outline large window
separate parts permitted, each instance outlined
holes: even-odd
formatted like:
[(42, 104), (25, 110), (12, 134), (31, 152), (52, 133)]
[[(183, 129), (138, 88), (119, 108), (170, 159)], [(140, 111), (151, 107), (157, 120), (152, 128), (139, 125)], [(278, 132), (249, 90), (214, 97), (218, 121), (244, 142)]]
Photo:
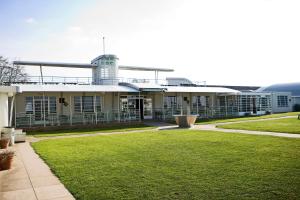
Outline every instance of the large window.
[(94, 97), (92, 96), (83, 96), (82, 99), (82, 111), (85, 112), (94, 112)]
[(101, 112), (102, 108), (102, 100), (101, 96), (74, 96), (74, 111), (77, 112)]
[(174, 109), (182, 107), (181, 106), (181, 104), (182, 100), (181, 102), (180, 97), (174, 96), (168, 96), (164, 97), (164, 108), (170, 109)]
[(288, 107), (288, 97), (286, 96), (277, 96), (277, 106), (280, 107)]
[(36, 116), (43, 115), (44, 111), (47, 116), (48, 113), (53, 114), (57, 112), (56, 97), (54, 96), (32, 96), (29, 96), (25, 97), (25, 113), (28, 114), (35, 114)]
[(26, 114), (33, 114), (34, 110), (33, 112), (33, 97), (32, 96), (30, 97), (25, 97), (25, 110)]
[(198, 109), (204, 107), (208, 107), (209, 105), (209, 96), (193, 96), (192, 99), (192, 105), (193, 109), (197, 109), (198, 107)]

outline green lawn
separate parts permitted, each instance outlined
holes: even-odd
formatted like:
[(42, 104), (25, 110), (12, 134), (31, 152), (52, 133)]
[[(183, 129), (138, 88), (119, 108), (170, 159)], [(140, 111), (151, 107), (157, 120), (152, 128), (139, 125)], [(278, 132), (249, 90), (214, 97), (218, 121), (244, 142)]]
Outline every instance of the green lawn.
[(233, 124), (218, 125), (217, 127), (222, 128), (232, 129), (249, 130), (265, 131), (276, 132), (293, 133), (300, 134), (300, 121), (296, 118), (287, 118), (285, 119), (277, 119), (264, 121), (248, 122), (244, 122)]
[(104, 199), (216, 199), (300, 199), (300, 140), (296, 139), (265, 136), (261, 136), (190, 130), (171, 130), (169, 131), (160, 131), (80, 138), (73, 138), (41, 141), (32, 144), (37, 153), (45, 160), (53, 171), (77, 199), (99, 200)]
[(27, 135), (31, 135), (37, 137), (42, 137), (61, 136), (70, 135), (87, 134), (91, 134), (103, 132), (124, 132), (131, 131), (144, 130), (148, 130), (156, 128), (156, 127), (151, 126), (144, 124), (133, 124), (129, 125), (119, 124), (121, 125), (116, 125), (107, 127), (89, 128), (71, 129), (65, 130), (45, 131), (35, 131), (27, 132)]
[(300, 112), (288, 112), (286, 113), (280, 113), (268, 115), (257, 116), (243, 117), (239, 117), (223, 119), (199, 119), (196, 124), (211, 124), (218, 123), (229, 122), (244, 121), (253, 120), (262, 119), (275, 118), (289, 116), (297, 116)]

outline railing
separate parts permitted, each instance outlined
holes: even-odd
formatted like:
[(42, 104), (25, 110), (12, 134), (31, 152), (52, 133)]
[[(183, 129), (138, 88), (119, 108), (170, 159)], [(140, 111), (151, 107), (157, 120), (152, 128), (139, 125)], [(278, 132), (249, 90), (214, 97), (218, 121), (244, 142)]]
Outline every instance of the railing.
[(45, 126), (49, 126), (72, 125), (80, 125), (97, 124), (115, 122), (131, 122), (140, 120), (140, 115), (138, 111), (123, 112), (111, 111), (113, 112), (87, 113), (75, 113), (71, 115), (67, 114), (44, 114), (46, 115), (40, 114), (38, 115), (22, 113), (17, 113), (16, 118), (16, 127), (24, 127)]
[(167, 84), (167, 80), (163, 79), (147, 79), (127, 78), (120, 77), (113, 79), (101, 79), (96, 82), (94, 82), (92, 77), (72, 77), (52, 76), (42, 76), (44, 77), (38, 76), (28, 76), (26, 81), (18, 82), (16, 83), (29, 84), (64, 84), (85, 85), (92, 85), (92, 84), (96, 85), (100, 85), (104, 84), (109, 85), (113, 85), (119, 82), (130, 83), (147, 83), (165, 85)]
[[(134, 110), (120, 111), (114, 110), (110, 112), (101, 112), (97, 113), (91, 112), (84, 113), (62, 114), (55, 114), (57, 113), (43, 115), (41, 113), (38, 115), (22, 113), (17, 113), (16, 118), (16, 127), (23, 127), (46, 126), (75, 125), (80, 125), (97, 124), (115, 122), (132, 122), (141, 120), (140, 111), (138, 110)], [(238, 106), (220, 106), (216, 107), (201, 107), (197, 109), (192, 109), (189, 111), (185, 109), (177, 108), (153, 108), (151, 111), (153, 120), (174, 120), (174, 115), (191, 113), (190, 114), (198, 115), (198, 119), (214, 118), (218, 118), (235, 117), (240, 116), (241, 113), (245, 114), (250, 112), (240, 112), (238, 109)], [(258, 115), (265, 114), (266, 110), (257, 112)]]
[(217, 107), (203, 107), (196, 109), (186, 110), (188, 109), (174, 108), (163, 108), (153, 109), (153, 119), (160, 120), (172, 120), (174, 119), (174, 115), (185, 114), (189, 113), (194, 115), (198, 115), (198, 118), (217, 118), (232, 117), (239, 116), (238, 107), (236, 106), (230, 106), (226, 107), (224, 106), (221, 106)]

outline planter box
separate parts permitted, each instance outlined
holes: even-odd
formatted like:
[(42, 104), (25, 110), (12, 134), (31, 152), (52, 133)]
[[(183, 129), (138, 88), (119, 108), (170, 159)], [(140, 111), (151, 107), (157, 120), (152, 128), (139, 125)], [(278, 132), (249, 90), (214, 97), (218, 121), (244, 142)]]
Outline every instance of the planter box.
[(174, 115), (177, 126), (178, 124), (180, 128), (188, 128), (193, 127), (194, 124), (196, 120), (198, 115)]
[(21, 129), (16, 129), (14, 134), (15, 136), (15, 142), (25, 142), (26, 138), (26, 132), (22, 132), (24, 131)]

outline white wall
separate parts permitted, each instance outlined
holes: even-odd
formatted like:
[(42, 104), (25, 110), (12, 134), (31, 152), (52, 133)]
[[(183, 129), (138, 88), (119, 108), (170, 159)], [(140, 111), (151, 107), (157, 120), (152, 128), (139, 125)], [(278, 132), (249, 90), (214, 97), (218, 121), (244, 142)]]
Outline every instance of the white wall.
[[(277, 93), (272, 93), (272, 112), (275, 113), (287, 112), (291, 112), (293, 108), (293, 103), (292, 99), (291, 94), (290, 92), (275, 92)], [(288, 107), (278, 107), (277, 98), (279, 96), (287, 96), (288, 100)]]
[(8, 94), (6, 93), (0, 93), (0, 128), (6, 126), (8, 126), (8, 120), (9, 122), (8, 117)]

